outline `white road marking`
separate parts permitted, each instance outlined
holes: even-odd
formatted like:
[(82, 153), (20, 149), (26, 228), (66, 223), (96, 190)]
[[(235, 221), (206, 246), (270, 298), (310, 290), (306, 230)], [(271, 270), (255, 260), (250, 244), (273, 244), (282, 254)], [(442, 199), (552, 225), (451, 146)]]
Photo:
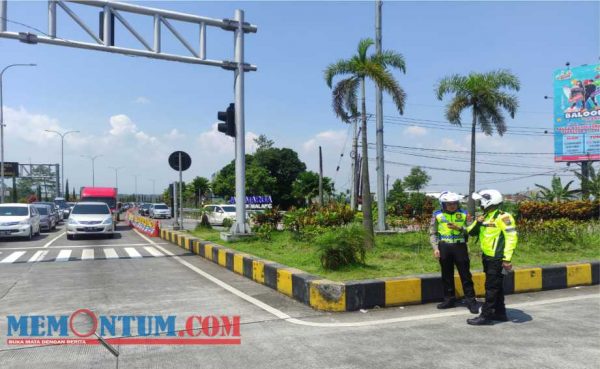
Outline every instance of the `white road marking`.
[(42, 260), (48, 252), (47, 250), (38, 250), (28, 261), (28, 263), (36, 262)]
[(47, 248), (54, 242), (59, 238), (66, 234), (66, 232), (63, 232), (61, 233), (44, 245), (43, 248)]
[(55, 260), (55, 262), (61, 262), (68, 261), (70, 256), (72, 252), (72, 250), (61, 250)]
[(165, 255), (163, 254), (157, 250), (153, 247), (149, 246), (145, 246), (144, 249), (153, 256), (156, 257), (161, 257)]
[(94, 258), (94, 249), (85, 249), (83, 250), (82, 251), (82, 255), (81, 260), (93, 260)]
[(105, 248), (103, 250), (105, 254), (106, 259), (112, 259), (119, 258), (118, 254), (116, 252), (113, 248)]
[(142, 257), (136, 249), (132, 248), (125, 248), (125, 250), (130, 257), (133, 258), (140, 258)]
[[(134, 244), (111, 244), (89, 245), (91, 244), (83, 245), (71, 245), (51, 246), (47, 248), (51, 249), (55, 249), (66, 248), (70, 249), (77, 248), (88, 248), (92, 246), (97, 248), (108, 247), (123, 247), (140, 246), (144, 246), (149, 245), (146, 243), (139, 243)], [(33, 250), (44, 249), (45, 247), (42, 246), (38, 247), (2, 247), (1, 250)], [(164, 245), (169, 244), (168, 242), (157, 243), (157, 244)]]
[[(344, 327), (360, 327), (403, 322), (455, 316), (463, 315), (476, 316), (465, 310), (459, 310), (451, 312), (438, 313), (386, 319), (356, 322), (336, 323), (322, 323), (305, 321), (291, 317), (287, 314), (248, 295), (198, 268), (177, 256), (159, 245), (135, 229), (134, 230), (138, 235), (156, 247), (174, 260), (185, 266), (191, 270), (237, 296), (272, 314), (281, 319), (293, 324), (316, 327), (327, 327), (331, 328)], [(598, 298), (598, 294), (591, 294), (577, 296), (510, 304), (508, 308), (515, 308), (535, 306), (556, 303), (570, 302), (587, 299)]]
[(13, 263), (23, 255), (27, 252), (25, 251), (17, 251), (19, 252), (14, 252), (12, 253), (7, 257), (0, 261), (0, 263)]

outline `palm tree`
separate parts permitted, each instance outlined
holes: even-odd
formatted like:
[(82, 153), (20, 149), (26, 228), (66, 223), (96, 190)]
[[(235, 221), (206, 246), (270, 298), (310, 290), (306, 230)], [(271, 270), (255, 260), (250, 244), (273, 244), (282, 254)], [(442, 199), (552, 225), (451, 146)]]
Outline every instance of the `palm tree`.
[(570, 185), (574, 182), (573, 180), (569, 181), (564, 187), (562, 184), (561, 178), (555, 175), (554, 175), (552, 179), (550, 188), (537, 184), (534, 185), (539, 188), (540, 188), (540, 192), (537, 194), (537, 198), (547, 201), (554, 202), (561, 202), (566, 200), (573, 199), (581, 190), (569, 190)]
[(367, 77), (382, 90), (390, 94), (400, 114), (403, 114), (406, 95), (388, 68), (392, 67), (405, 73), (405, 62), (403, 56), (393, 51), (385, 50), (367, 57), (368, 48), (374, 44), (373, 39), (367, 38), (359, 42), (356, 54), (349, 59), (343, 59), (328, 66), (325, 71), (325, 81), (331, 89), (334, 76), (347, 76), (336, 84), (332, 91), (333, 103), (333, 108), (337, 116), (347, 123), (351, 122), (352, 117), (356, 115), (357, 109), (357, 97), (359, 86), (361, 94), (361, 119), (362, 167), (362, 189), (363, 199), (362, 203), (363, 219), (363, 225), (366, 233), (365, 246), (368, 250), (374, 246), (374, 241), (372, 205), (368, 167), (367, 124), (367, 118), (365, 94), (365, 85)]
[[(510, 118), (514, 118), (519, 103), (516, 96), (504, 91), (504, 89), (518, 91), (520, 87), (519, 79), (508, 70), (499, 70), (486, 73), (477, 73), (473, 72), (466, 76), (455, 74), (441, 79), (435, 89), (438, 100), (442, 100), (445, 94), (453, 94), (452, 100), (447, 104), (445, 113), (447, 120), (451, 123), (462, 127), (461, 114), (466, 109), (471, 108), (472, 112), (471, 143), (471, 152), (469, 190), (470, 195), (475, 191), (476, 129), (477, 125), (485, 135), (492, 135), (494, 130), (501, 136), (508, 130), (502, 110), (508, 111)], [(472, 215), (475, 210), (474, 200), (469, 196), (468, 208)]]

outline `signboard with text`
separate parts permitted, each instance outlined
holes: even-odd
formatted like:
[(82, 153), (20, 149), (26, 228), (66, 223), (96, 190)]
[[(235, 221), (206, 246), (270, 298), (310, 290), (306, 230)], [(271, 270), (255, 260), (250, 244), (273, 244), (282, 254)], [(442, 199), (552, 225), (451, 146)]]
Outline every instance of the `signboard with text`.
[(555, 162), (587, 161), (600, 160), (600, 65), (586, 65), (578, 67), (558, 69), (554, 74), (554, 128)]
[(19, 164), (16, 162), (4, 162), (4, 176), (8, 178), (13, 177), (19, 177)]

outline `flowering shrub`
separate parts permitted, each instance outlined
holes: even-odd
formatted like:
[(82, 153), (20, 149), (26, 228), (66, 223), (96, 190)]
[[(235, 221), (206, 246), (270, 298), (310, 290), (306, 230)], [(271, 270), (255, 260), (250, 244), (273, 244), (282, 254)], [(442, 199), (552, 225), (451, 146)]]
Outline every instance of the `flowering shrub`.
[(598, 219), (600, 206), (599, 201), (594, 201), (576, 200), (578, 201), (558, 202), (548, 202), (526, 201), (519, 204), (519, 214), (521, 219), (532, 220), (543, 220), (565, 218), (572, 220), (585, 220)]

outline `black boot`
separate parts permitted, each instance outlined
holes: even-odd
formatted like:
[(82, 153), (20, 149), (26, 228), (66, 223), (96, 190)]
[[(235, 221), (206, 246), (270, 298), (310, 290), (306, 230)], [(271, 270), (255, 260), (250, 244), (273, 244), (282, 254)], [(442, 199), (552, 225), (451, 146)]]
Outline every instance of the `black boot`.
[(479, 312), (479, 305), (476, 299), (474, 298), (469, 298), (465, 300), (465, 301), (469, 310), (472, 314), (478, 314)]
[(470, 325), (487, 325), (492, 324), (492, 320), (482, 315), (479, 316), (471, 319), (467, 319), (467, 323)]
[(452, 308), (456, 306), (456, 300), (453, 298), (445, 298), (443, 302), (437, 305), (437, 308), (440, 309), (445, 309)]
[(490, 316), (490, 318), (491, 320), (505, 322), (509, 321), (508, 317), (507, 317), (506, 313), (494, 313), (494, 314)]

